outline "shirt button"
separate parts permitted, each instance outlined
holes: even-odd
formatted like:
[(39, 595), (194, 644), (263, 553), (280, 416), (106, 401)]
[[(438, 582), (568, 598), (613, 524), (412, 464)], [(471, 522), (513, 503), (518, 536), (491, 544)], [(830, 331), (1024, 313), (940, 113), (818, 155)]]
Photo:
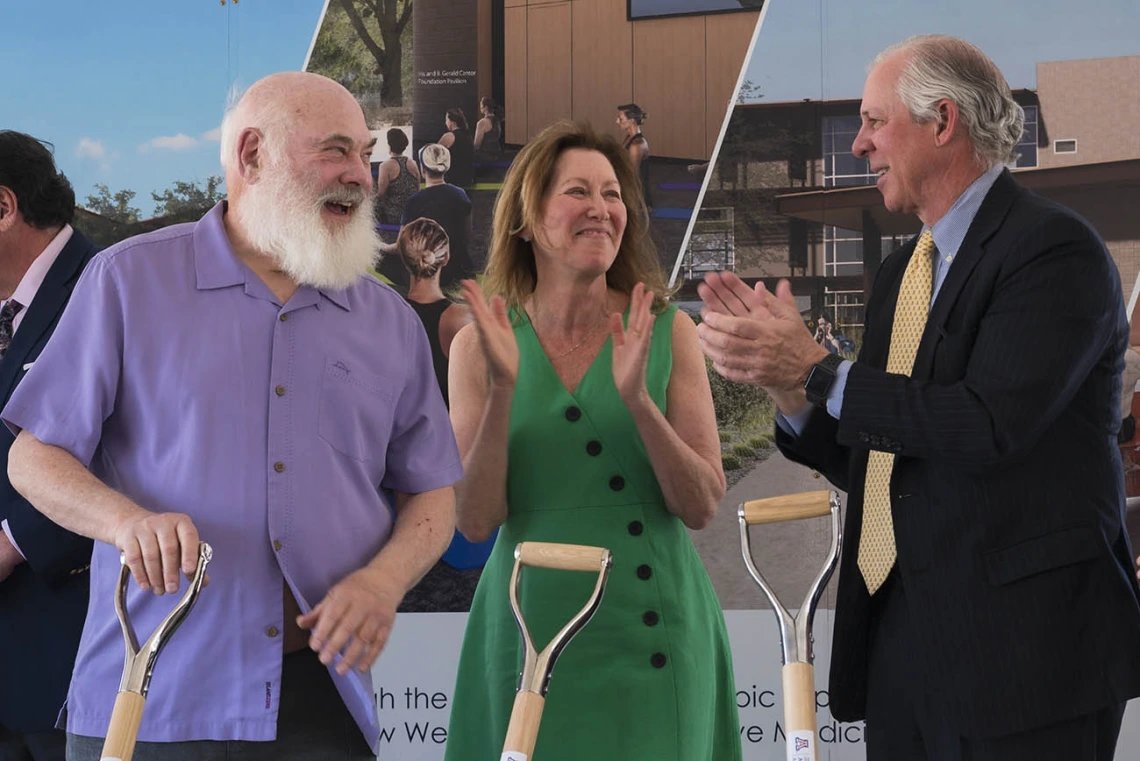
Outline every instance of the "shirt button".
[(600, 442), (595, 440), (590, 440), (586, 446), (586, 451), (589, 456), (594, 457), (598, 456), (602, 450), (602, 446)]
[(643, 532), (643, 524), (639, 521), (634, 520), (628, 524), (628, 531), (630, 535), (635, 536), (640, 536)]
[(277, 637), (279, 633), (278, 628), (274, 626), (269, 626), (265, 631), (266, 635), (271, 638)]
[(581, 418), (581, 410), (574, 406), (570, 406), (565, 411), (565, 416), (568, 421), (575, 422)]
[(612, 477), (609, 482), (609, 487), (615, 492), (623, 490), (625, 485), (625, 482), (623, 477), (619, 475)]
[(652, 574), (652, 567), (646, 564), (641, 564), (637, 569), (637, 575), (639, 579), (643, 580), (647, 580), (651, 578)]
[(279, 461), (274, 463), (273, 467), (276, 472), (279, 473), (283, 472), (285, 469), (285, 464)]
[(274, 540), (272, 544), (275, 551), (279, 551), (281, 550), (283, 545), (282, 544), (279, 540)]
[(285, 395), (286, 391), (285, 387), (282, 385), (277, 385), (274, 390), (277, 396), (281, 397)]
[(655, 626), (659, 621), (659, 615), (656, 611), (650, 610), (643, 613), (643, 621), (646, 626), (651, 627)]
[(664, 668), (667, 661), (666, 657), (663, 653), (657, 652), (652, 655), (650, 660), (652, 667), (659, 669)]
[(286, 322), (288, 318), (288, 314), (281, 314), (278, 319), (282, 322)]

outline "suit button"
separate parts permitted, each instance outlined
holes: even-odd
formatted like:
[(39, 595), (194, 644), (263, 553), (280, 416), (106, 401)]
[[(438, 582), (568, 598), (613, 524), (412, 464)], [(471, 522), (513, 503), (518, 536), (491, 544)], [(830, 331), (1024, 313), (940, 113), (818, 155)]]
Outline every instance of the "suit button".
[(565, 411), (565, 416), (568, 421), (575, 422), (581, 418), (581, 410), (575, 406), (570, 406)]
[(609, 482), (609, 487), (615, 492), (623, 490), (625, 485), (624, 477), (617, 475), (611, 478)]
[(281, 385), (277, 385), (275, 388), (275, 394), (280, 397), (285, 395), (286, 391), (285, 386)]
[(590, 440), (586, 446), (586, 451), (589, 456), (594, 457), (598, 456), (602, 450), (602, 446), (600, 442), (595, 440)]
[(652, 567), (646, 564), (643, 564), (638, 567), (636, 572), (639, 579), (644, 580), (650, 579), (652, 575)]
[(273, 467), (276, 472), (280, 473), (284, 472), (285, 468), (284, 462), (278, 462), (274, 463)]
[(663, 653), (657, 652), (652, 655), (650, 660), (652, 667), (659, 669), (664, 668), (667, 661), (666, 657)]
[(278, 319), (282, 322), (286, 322), (288, 319), (288, 314), (281, 314)]
[(269, 626), (265, 631), (266, 635), (271, 638), (274, 638), (278, 636), (279, 632), (278, 628), (274, 626)]
[(634, 520), (628, 524), (628, 530), (630, 535), (635, 536), (640, 536), (643, 532), (643, 524), (639, 521)]
[(659, 620), (659, 615), (656, 611), (650, 610), (643, 613), (643, 621), (646, 626), (651, 627), (655, 626)]
[(870, 435), (866, 431), (861, 431), (858, 435), (859, 440), (864, 443), (868, 443), (871, 439)]
[(272, 544), (273, 547), (275, 551), (279, 551), (281, 550), (283, 545), (282, 544), (279, 540), (274, 540)]

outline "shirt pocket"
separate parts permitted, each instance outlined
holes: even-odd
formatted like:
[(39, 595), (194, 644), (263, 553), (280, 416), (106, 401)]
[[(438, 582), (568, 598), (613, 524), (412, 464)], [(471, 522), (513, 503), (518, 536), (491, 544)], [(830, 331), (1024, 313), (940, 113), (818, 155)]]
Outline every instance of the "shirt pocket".
[(393, 423), (393, 403), (396, 396), (396, 385), (388, 378), (359, 369), (349, 368), (345, 362), (338, 360), (327, 360), (321, 382), (318, 433), (325, 442), (343, 455), (359, 461), (384, 460)]

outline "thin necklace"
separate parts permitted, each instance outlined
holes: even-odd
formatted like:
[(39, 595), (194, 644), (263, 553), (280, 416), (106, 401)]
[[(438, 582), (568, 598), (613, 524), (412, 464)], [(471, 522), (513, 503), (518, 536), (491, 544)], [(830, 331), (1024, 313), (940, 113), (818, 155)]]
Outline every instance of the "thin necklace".
[[(565, 357), (581, 348), (585, 343), (597, 333), (599, 328), (603, 325), (609, 314), (604, 310), (598, 321), (596, 321), (589, 331), (579, 342), (569, 349), (561, 353), (554, 356), (549, 356), (548, 360), (552, 362)], [(530, 321), (533, 329), (535, 324), (534, 320), (531, 317)], [(537, 337), (537, 329), (535, 333)], [(530, 317), (528, 312), (528, 319)]]

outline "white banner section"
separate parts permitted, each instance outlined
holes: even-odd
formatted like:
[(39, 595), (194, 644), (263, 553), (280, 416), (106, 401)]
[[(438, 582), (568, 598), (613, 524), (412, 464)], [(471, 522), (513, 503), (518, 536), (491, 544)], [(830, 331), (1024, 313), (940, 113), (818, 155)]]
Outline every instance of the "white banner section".
[[(399, 614), (389, 643), (373, 671), (382, 736), (380, 759), (399, 759), (403, 761), (442, 761), (446, 741), (451, 696), (466, 619), (465, 613)], [(745, 761), (786, 761), (786, 739), (783, 729), (779, 630), (775, 615), (769, 610), (726, 611), (726, 619), (733, 652), (741, 735)], [(830, 716), (826, 686), (830, 648), (831, 611), (819, 610), (816, 622), (817, 729), (821, 761), (862, 761), (865, 757), (863, 723), (837, 723)], [(557, 689), (558, 673), (556, 666), (551, 689)]]

